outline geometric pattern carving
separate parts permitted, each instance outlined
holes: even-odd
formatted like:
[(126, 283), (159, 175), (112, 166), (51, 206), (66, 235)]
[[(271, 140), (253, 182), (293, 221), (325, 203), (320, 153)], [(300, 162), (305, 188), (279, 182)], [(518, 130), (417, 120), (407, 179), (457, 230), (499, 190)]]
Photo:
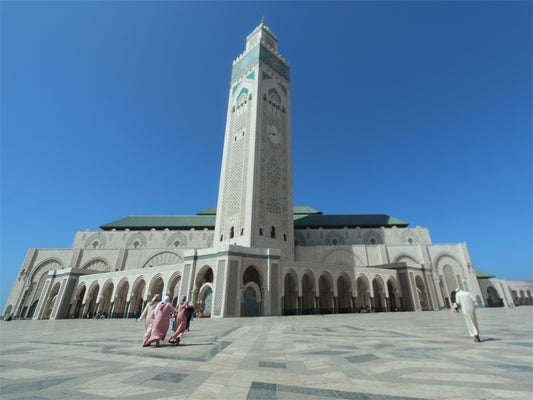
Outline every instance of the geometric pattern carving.
[(237, 280), (238, 280), (237, 276), (238, 270), (238, 261), (235, 260), (231, 260), (229, 266), (228, 282), (226, 296), (226, 305), (227, 303), (226, 309), (228, 315), (234, 315), (235, 311), (236, 300)]
[(296, 231), (294, 231), (294, 237), (295, 245), (301, 246), (305, 246), (306, 244), (306, 240), (304, 234), (300, 232)]
[(169, 265), (178, 264), (182, 263), (183, 261), (182, 257), (172, 252), (163, 252), (158, 254), (157, 254), (145, 262), (142, 268), (153, 267), (157, 267), (165, 265)]
[(335, 250), (329, 253), (322, 261), (322, 263), (329, 264), (339, 265), (354, 266), (362, 266), (362, 264), (356, 255), (347, 250), (339, 249), (340, 250)]
[(103, 235), (99, 233), (95, 233), (85, 240), (83, 247), (86, 248), (104, 248), (106, 243), (106, 240), (105, 235)]
[(364, 239), (364, 243), (370, 245), (374, 245), (383, 244), (383, 239), (378, 231), (370, 231), (365, 234)]
[(168, 238), (166, 242), (166, 247), (178, 247), (182, 248), (187, 246), (187, 239), (185, 235), (181, 232), (177, 232), (179, 233), (175, 233)]
[(221, 316), (223, 295), (224, 289), (225, 267), (225, 261), (221, 259), (218, 263), (218, 267), (216, 273), (215, 301), (214, 306), (213, 315), (217, 316)]
[(338, 231), (334, 231), (328, 233), (325, 239), (325, 245), (343, 245), (344, 243), (344, 238), (341, 233), (337, 232)]
[(98, 258), (91, 261), (83, 266), (82, 269), (94, 270), (99, 271), (107, 272), (111, 270), (108, 264), (105, 260), (101, 259)]
[(138, 232), (131, 235), (128, 239), (125, 246), (127, 248), (138, 248), (145, 247), (147, 242), (146, 236), (142, 233)]

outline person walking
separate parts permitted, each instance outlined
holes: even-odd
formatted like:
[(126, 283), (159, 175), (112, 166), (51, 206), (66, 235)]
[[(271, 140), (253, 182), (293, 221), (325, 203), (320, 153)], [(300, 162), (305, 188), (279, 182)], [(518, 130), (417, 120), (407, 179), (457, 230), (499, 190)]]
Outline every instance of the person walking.
[(149, 346), (147, 343), (151, 335), (154, 319), (154, 311), (161, 299), (159, 294), (156, 294), (149, 303), (148, 302), (145, 308), (141, 314), (138, 320), (143, 321), (144, 319), (145, 333), (143, 339), (143, 347)]
[(170, 302), (170, 297), (166, 296), (157, 306), (154, 312), (154, 322), (152, 328), (151, 336), (146, 343), (148, 345), (155, 341), (156, 343), (156, 347), (159, 347), (160, 340), (164, 340), (166, 335), (169, 328), (169, 318), (171, 314), (177, 313), (177, 311)]
[(192, 303), (187, 303), (185, 294), (183, 295), (180, 302), (178, 306), (178, 310), (176, 328), (174, 333), (169, 340), (169, 343), (178, 345), (182, 336), (185, 331), (187, 326), (187, 322), (186, 309), (193, 307)]
[(465, 319), (468, 331), (470, 336), (474, 337), (474, 342), (481, 342), (475, 309), (475, 300), (469, 292), (456, 288), (456, 302), (460, 309)]

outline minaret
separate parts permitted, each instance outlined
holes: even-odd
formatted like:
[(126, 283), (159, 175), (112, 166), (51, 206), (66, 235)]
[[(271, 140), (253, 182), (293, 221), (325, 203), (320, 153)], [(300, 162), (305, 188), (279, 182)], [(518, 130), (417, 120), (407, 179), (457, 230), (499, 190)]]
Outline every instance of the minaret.
[(214, 246), (232, 244), (248, 247), (281, 249), (283, 259), (294, 259), (294, 251), (290, 103), (290, 82), (288, 62), (278, 54), (278, 40), (263, 21), (246, 39), (246, 50), (233, 62), (224, 145), (216, 220)]

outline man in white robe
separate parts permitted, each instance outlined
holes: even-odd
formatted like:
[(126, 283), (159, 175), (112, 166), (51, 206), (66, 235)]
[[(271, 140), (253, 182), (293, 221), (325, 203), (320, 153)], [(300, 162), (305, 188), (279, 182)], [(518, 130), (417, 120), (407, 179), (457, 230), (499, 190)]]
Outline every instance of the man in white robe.
[(474, 304), (475, 306), (475, 301), (471, 294), (458, 288), (456, 291), (456, 302), (459, 306), (462, 313), (465, 319), (469, 334), (473, 337), (475, 342), (481, 342), (479, 335), (479, 330), (477, 322), (476, 314)]

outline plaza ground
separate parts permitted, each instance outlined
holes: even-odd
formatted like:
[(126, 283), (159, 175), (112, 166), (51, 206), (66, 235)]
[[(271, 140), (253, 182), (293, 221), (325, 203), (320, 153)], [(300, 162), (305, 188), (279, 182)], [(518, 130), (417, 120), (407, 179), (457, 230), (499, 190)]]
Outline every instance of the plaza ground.
[(383, 400), (430, 399), (533, 399), (533, 307), (477, 309), (482, 341), (478, 345), (468, 335), (462, 315), (448, 311), (247, 318), (215, 319), (194, 319), (180, 346), (170, 346), (165, 342), (159, 347), (142, 348), (143, 324), (132, 319), (32, 321), (0, 321), (0, 398), (5, 399), (255, 399), (366, 399)]

